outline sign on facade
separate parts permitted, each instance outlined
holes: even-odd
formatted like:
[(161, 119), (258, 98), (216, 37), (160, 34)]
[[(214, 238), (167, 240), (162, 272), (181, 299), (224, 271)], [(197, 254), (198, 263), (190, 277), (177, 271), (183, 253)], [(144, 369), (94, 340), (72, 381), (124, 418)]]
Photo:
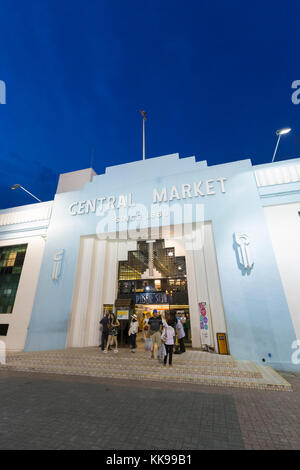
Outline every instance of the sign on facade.
[(128, 320), (129, 318), (129, 310), (117, 310), (117, 319), (120, 320)]
[(200, 333), (201, 341), (202, 345), (209, 345), (211, 344), (210, 340), (209, 321), (209, 316), (208, 307), (206, 302), (199, 302), (200, 316)]

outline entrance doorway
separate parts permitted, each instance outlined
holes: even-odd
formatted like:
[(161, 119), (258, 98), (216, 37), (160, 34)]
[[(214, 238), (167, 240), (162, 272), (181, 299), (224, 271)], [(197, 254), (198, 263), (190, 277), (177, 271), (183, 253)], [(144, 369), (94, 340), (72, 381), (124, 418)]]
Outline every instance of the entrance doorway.
[[(202, 349), (207, 345), (216, 350), (216, 332), (227, 333), (218, 268), (211, 222), (205, 222), (202, 228), (192, 229), (187, 245), (184, 239), (176, 238), (171, 230), (162, 239), (148, 240), (124, 239), (108, 239), (99, 239), (95, 236), (81, 237), (75, 279), (68, 329), (67, 347), (83, 347), (100, 345), (101, 331), (99, 324), (104, 311), (103, 306), (108, 304), (112, 306), (114, 313), (117, 313), (116, 300), (128, 299), (130, 303), (128, 320), (138, 306), (147, 310), (154, 306), (158, 310), (164, 306), (176, 315), (184, 315), (187, 319), (186, 323), (187, 337), (193, 348)], [(203, 324), (201, 309), (205, 307), (208, 324)], [(121, 305), (124, 322), (127, 314), (125, 306)], [(208, 327), (203, 336), (202, 325)]]
[[(139, 331), (138, 340), (143, 341), (146, 335), (144, 328), (144, 324), (146, 319), (152, 316), (154, 309), (159, 313), (165, 312), (166, 318), (171, 318), (175, 323), (177, 316), (181, 317), (186, 333), (186, 342), (191, 344), (191, 332), (190, 328), (187, 278), (185, 256), (176, 256), (175, 247), (166, 247), (163, 239), (157, 240), (145, 241), (138, 241), (136, 250), (128, 251), (128, 255), (127, 260), (119, 261), (118, 280), (118, 295), (116, 304), (120, 304), (125, 301), (130, 299), (132, 306), (132, 313), (136, 313), (139, 324)], [(128, 344), (127, 338), (124, 337), (120, 338), (122, 345)]]

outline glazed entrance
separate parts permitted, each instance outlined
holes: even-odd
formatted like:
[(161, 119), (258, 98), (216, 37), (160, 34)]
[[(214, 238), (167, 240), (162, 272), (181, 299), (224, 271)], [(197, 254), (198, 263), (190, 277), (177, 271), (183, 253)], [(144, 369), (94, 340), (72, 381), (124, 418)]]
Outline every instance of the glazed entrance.
[(131, 315), (136, 312), (139, 323), (139, 331), (138, 340), (142, 340), (145, 336), (144, 324), (146, 319), (156, 310), (160, 313), (164, 312), (167, 318), (170, 317), (175, 320), (177, 316), (181, 317), (185, 328), (186, 336), (186, 343), (191, 343), (189, 305), (188, 298), (186, 264), (184, 256), (176, 256), (175, 247), (165, 247), (164, 239), (141, 241), (137, 242), (137, 249), (128, 252), (128, 259), (119, 262), (118, 279), (118, 296), (116, 302), (116, 312), (121, 325), (120, 338), (120, 343), (124, 345), (128, 343), (128, 329)]

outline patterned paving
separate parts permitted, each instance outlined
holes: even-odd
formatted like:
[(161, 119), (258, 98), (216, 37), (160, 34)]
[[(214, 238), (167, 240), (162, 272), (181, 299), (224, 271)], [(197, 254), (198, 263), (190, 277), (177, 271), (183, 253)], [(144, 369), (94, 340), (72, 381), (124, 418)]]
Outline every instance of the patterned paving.
[(0, 367), (12, 370), (96, 377), (106, 377), (124, 379), (201, 384), (219, 386), (240, 387), (284, 391), (292, 391), (291, 385), (269, 366), (259, 366), (249, 361), (236, 361), (230, 356), (220, 355), (197, 351), (188, 351), (184, 354), (173, 356), (173, 367), (164, 366), (156, 360), (150, 358), (150, 353), (139, 350), (133, 355), (128, 349), (120, 349), (118, 355), (111, 351), (106, 355), (98, 348), (71, 348), (73, 349), (36, 352), (21, 352), (8, 355), (6, 365)]

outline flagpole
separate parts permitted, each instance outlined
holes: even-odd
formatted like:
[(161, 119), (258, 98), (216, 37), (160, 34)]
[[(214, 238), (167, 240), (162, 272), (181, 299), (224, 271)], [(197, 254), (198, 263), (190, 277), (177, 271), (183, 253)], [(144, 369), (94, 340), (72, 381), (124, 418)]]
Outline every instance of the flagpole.
[(145, 118), (143, 118), (143, 160), (145, 160)]
[(146, 115), (146, 111), (140, 111), (140, 112), (143, 117), (143, 160), (145, 160), (145, 127)]

